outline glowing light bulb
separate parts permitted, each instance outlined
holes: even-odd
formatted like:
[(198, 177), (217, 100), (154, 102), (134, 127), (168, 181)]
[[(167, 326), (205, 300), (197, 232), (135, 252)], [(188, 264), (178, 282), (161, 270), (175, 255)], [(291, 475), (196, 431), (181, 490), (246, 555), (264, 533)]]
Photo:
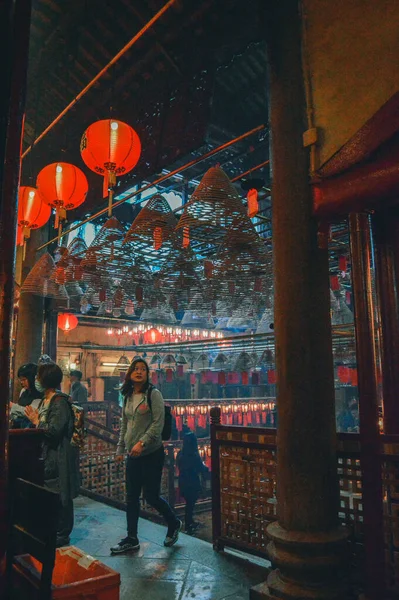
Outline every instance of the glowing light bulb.
[(62, 166), (58, 164), (56, 168), (56, 172), (59, 173), (61, 173), (63, 169), (62, 170)]
[(111, 123), (111, 129), (113, 130), (117, 130), (119, 125), (118, 124), (118, 123), (114, 121), (112, 122)]

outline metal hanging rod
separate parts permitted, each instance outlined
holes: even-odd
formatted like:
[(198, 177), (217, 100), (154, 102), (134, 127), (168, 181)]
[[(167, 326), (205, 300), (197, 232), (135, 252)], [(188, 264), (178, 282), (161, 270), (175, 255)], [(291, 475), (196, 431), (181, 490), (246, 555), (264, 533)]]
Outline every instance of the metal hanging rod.
[(153, 24), (157, 22), (160, 18), (177, 0), (169, 0), (142, 28), (138, 33), (134, 35), (131, 39), (109, 62), (85, 87), (65, 108), (21, 155), (21, 160), (35, 147), (64, 116), (95, 84), (145, 33), (151, 28)]
[[(248, 137), (265, 129), (266, 125), (263, 124), (229, 141), (199, 157), (172, 171), (160, 177), (156, 180), (133, 192), (122, 199), (114, 203), (112, 207), (113, 209), (153, 187), (181, 172), (215, 155), (229, 147), (247, 138)], [(108, 212), (108, 207), (105, 208), (92, 215), (69, 229), (63, 231), (60, 237), (62, 238), (72, 232), (89, 222)], [(52, 239), (36, 249), (36, 251), (39, 251), (53, 243), (58, 242), (59, 238), (57, 235), (56, 237)], [(138, 204), (147, 201), (147, 197), (136, 203)]]

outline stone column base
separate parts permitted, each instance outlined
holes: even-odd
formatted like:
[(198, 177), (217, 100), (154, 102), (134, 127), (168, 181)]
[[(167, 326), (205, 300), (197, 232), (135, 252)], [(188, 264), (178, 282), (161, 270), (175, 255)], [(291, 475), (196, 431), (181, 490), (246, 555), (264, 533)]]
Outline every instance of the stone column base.
[(251, 589), (249, 600), (348, 600), (349, 596), (348, 585), (348, 565), (350, 564), (347, 532), (343, 527), (331, 532), (319, 533), (307, 533), (287, 531), (276, 522), (268, 526), (267, 531), (271, 540), (268, 546), (270, 559), (275, 569), (270, 573), (266, 582)]

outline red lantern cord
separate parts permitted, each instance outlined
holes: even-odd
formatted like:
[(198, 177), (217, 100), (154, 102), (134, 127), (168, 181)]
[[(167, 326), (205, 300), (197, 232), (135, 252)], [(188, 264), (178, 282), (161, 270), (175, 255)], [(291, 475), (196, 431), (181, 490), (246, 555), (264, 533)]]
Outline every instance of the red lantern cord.
[(253, 217), (259, 212), (258, 193), (258, 191), (254, 188), (253, 188), (248, 191), (247, 195), (248, 207), (248, 217), (252, 218)]

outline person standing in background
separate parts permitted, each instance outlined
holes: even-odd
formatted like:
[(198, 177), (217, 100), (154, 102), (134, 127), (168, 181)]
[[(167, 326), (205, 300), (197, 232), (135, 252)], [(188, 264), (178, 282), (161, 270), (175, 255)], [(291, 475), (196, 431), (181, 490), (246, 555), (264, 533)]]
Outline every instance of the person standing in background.
[(86, 403), (88, 400), (88, 393), (87, 389), (81, 382), (82, 376), (82, 372), (78, 370), (73, 370), (70, 372), (71, 392), (71, 399), (72, 403), (79, 404)]
[(25, 415), (25, 408), (30, 405), (37, 408), (43, 396), (44, 395), (35, 388), (35, 379), (37, 372), (37, 365), (33, 363), (28, 363), (19, 367), (17, 375), (22, 389), (17, 403), (10, 403), (10, 412), (11, 428), (18, 428), (16, 429), (29, 428), (31, 425), (30, 421)]
[(200, 524), (194, 520), (193, 515), (195, 505), (202, 492), (202, 488), (200, 476), (204, 473), (208, 473), (209, 469), (203, 462), (199, 454), (197, 436), (191, 431), (184, 435), (182, 449), (177, 456), (176, 460), (179, 471), (179, 489), (186, 502), (185, 513), (185, 524), (186, 532), (191, 535), (197, 530)]

